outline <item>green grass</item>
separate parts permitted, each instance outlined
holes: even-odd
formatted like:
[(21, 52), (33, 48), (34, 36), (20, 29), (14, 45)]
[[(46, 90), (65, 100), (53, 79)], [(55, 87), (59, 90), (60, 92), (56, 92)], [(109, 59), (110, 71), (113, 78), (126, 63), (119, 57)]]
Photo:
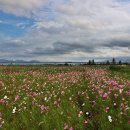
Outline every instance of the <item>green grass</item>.
[(122, 77), (125, 78), (130, 79), (130, 65), (110, 65), (109, 68), (110, 69), (112, 73), (117, 74), (118, 74)]

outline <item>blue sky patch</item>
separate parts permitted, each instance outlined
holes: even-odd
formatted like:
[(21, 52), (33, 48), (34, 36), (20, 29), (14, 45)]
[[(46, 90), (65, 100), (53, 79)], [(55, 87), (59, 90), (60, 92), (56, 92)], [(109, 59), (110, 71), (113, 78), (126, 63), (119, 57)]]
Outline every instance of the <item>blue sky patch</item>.
[(24, 33), (28, 27), (32, 26), (33, 24), (33, 20), (25, 17), (21, 17), (5, 13), (1, 11), (0, 12), (0, 32), (5, 33), (3, 34), (14, 36), (18, 36), (24, 34)]

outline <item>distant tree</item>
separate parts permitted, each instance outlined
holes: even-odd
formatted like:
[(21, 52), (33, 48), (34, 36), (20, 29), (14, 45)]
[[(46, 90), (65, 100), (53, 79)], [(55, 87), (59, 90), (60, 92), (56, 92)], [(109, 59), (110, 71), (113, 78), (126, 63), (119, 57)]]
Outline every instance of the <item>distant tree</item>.
[(121, 59), (119, 62), (120, 66), (122, 63)]
[(116, 61), (114, 57), (112, 60), (112, 64), (116, 64)]
[(68, 66), (69, 65), (68, 62), (64, 62), (66, 63), (63, 65)]
[(95, 63), (94, 58), (92, 61), (93, 66)]
[(108, 66), (110, 63), (108, 59), (106, 63)]
[(91, 65), (91, 60), (89, 60), (88, 63), (88, 65)]

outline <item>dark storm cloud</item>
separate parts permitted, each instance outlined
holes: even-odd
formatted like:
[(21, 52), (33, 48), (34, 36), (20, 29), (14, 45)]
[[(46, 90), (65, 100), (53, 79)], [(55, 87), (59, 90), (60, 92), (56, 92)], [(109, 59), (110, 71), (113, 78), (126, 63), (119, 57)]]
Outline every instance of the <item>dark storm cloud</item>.
[(85, 52), (91, 53), (94, 52), (95, 48), (95, 47), (87, 45), (84, 45), (76, 43), (67, 43), (61, 42), (57, 42), (53, 44), (53, 47), (47, 48), (43, 49), (45, 48), (37, 48), (31, 52), (30, 53), (30, 54), (39, 55), (56, 55), (70, 53), (74, 51)]
[(12, 41), (5, 41), (1, 43), (0, 46), (3, 48), (12, 48), (13, 47), (14, 48), (22, 46), (21, 45), (16, 43)]
[(17, 48), (20, 48), (22, 45), (15, 43), (17, 42), (9, 41), (2, 41), (0, 44), (0, 51), (4, 51), (4, 52), (6, 51), (13, 52), (11, 51)]
[(104, 44), (105, 47), (111, 47), (109, 48), (118, 47), (126, 47), (130, 48), (130, 40), (114, 40), (109, 43), (108, 41), (108, 44)]

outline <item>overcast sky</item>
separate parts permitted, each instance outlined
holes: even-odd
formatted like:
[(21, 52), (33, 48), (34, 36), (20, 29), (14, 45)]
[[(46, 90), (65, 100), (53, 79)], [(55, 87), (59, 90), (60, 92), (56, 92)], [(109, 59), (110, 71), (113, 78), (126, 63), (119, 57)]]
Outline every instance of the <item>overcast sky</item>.
[(0, 59), (19, 60), (28, 60), (51, 61), (88, 61), (88, 59), (92, 59), (99, 60), (115, 57), (116, 58), (128, 58), (130, 55), (130, 0), (0, 0)]

